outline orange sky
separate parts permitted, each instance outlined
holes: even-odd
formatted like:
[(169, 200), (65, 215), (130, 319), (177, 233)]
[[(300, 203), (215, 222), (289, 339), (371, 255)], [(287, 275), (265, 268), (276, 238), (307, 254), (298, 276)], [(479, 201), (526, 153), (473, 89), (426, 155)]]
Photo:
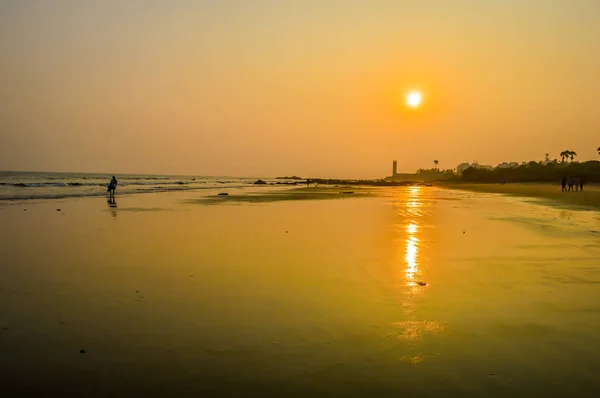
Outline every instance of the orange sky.
[[(502, 161), (542, 160), (547, 151), (554, 157), (567, 148), (578, 152), (580, 160), (598, 158), (596, 149), (600, 144), (600, 79), (600, 2), (594, 0), (414, 1), (373, 0), (233, 1), (120, 1), (16, 0), (0, 2), (0, 88), (0, 169), (86, 172), (272, 176), (288, 174), (329, 177), (383, 177), (391, 173), (391, 161), (397, 158), (399, 171), (411, 172), (440, 160), (440, 167), (453, 167), (466, 160), (495, 165)], [(402, 95), (411, 87), (423, 90), (426, 103), (418, 112), (408, 112), (402, 105)]]

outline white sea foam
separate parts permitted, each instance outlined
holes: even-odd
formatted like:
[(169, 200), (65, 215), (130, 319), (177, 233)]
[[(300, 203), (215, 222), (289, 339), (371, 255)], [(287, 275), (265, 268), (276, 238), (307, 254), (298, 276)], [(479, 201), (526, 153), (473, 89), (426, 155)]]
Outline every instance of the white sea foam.
[[(0, 172), (0, 201), (40, 199), (57, 199), (75, 197), (102, 196), (106, 195), (108, 183), (112, 175), (56, 173), (6, 172)], [(258, 178), (244, 177), (234, 178), (230, 177), (156, 176), (134, 175), (117, 175), (118, 182), (117, 195), (165, 192), (172, 191), (235, 188), (242, 188), (250, 185)]]

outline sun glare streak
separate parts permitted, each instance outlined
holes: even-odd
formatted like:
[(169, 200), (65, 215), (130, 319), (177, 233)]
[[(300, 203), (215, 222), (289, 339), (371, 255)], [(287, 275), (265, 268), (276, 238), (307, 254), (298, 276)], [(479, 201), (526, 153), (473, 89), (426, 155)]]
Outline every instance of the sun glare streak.
[(407, 227), (407, 232), (411, 235), (415, 234), (417, 230), (418, 226), (416, 224), (412, 223), (410, 223)]
[(405, 257), (406, 265), (406, 269), (405, 273), (410, 282), (414, 282), (414, 276), (418, 269), (418, 245), (419, 239), (412, 234), (407, 238), (406, 243)]
[(421, 190), (421, 187), (419, 186), (410, 186), (408, 189), (409, 196), (411, 199), (415, 199), (418, 198)]
[(425, 190), (419, 186), (411, 186), (402, 191), (398, 199), (394, 204), (397, 208), (397, 214), (402, 220), (401, 224), (396, 225), (395, 228), (399, 233), (398, 239), (397, 264), (400, 266), (397, 271), (399, 280), (402, 285), (409, 287), (409, 293), (412, 295), (418, 295), (424, 293), (422, 287), (428, 284), (422, 280), (422, 268), (423, 264), (428, 262), (423, 257), (423, 242), (427, 240), (425, 235), (430, 229), (424, 228), (423, 219), (426, 213), (425, 209), (428, 203), (424, 202)]
[(416, 277), (419, 273), (420, 237), (420, 230), (419, 219), (422, 215), (420, 209), (423, 205), (421, 196), (423, 192), (420, 186), (411, 186), (406, 193), (407, 197), (405, 204), (407, 213), (412, 216), (405, 228), (406, 232), (404, 250), (404, 262), (405, 264), (404, 271), (407, 282), (409, 286), (415, 287), (420, 283)]

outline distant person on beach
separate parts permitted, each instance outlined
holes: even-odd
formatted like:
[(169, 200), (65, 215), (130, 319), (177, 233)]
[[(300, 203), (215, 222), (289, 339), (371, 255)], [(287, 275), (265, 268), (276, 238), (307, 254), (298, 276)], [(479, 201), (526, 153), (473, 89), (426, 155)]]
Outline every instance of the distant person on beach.
[(569, 177), (568, 184), (568, 191), (572, 191), (573, 189), (574, 180), (573, 177)]
[(112, 178), (108, 186), (108, 191), (110, 196), (114, 196), (115, 192), (118, 182), (115, 176), (112, 176)]
[(579, 177), (580, 192), (581, 191), (583, 191), (583, 187), (585, 182), (584, 183), (584, 179), (583, 177)]
[(307, 186), (308, 188), (310, 184), (310, 179), (307, 178), (306, 182)]
[(566, 185), (567, 187), (567, 178), (566, 176), (562, 176), (561, 180), (561, 184), (562, 190), (563, 192), (567, 190)]
[(577, 192), (579, 190), (580, 178), (578, 177), (574, 177), (573, 181), (574, 189)]

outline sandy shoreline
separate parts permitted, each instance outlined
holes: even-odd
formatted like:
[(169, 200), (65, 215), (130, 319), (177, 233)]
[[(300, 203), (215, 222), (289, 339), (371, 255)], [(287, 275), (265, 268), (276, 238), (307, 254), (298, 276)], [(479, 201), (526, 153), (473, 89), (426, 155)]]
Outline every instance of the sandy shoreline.
[(600, 387), (593, 369), (600, 365), (598, 308), (600, 275), (598, 268), (600, 219), (597, 213), (552, 208), (492, 195), (425, 187), (361, 189), (317, 188), (277, 191), (257, 189), (248, 195), (232, 194), (228, 199), (209, 197), (193, 192), (117, 196), (115, 208), (104, 197), (43, 201), (0, 206), (0, 342), (2, 349), (0, 367), (8, 396), (57, 395), (78, 397), (247, 396), (486, 396), (583, 395)]
[(596, 210), (600, 209), (600, 186), (594, 185), (586, 185), (583, 192), (562, 192), (560, 184), (532, 183), (513, 183), (501, 185), (499, 184), (475, 183), (440, 183), (438, 186), (442, 188), (468, 191), (486, 193), (495, 193), (513, 196), (534, 198), (539, 199), (541, 203), (557, 206), (568, 207), (579, 209)]

